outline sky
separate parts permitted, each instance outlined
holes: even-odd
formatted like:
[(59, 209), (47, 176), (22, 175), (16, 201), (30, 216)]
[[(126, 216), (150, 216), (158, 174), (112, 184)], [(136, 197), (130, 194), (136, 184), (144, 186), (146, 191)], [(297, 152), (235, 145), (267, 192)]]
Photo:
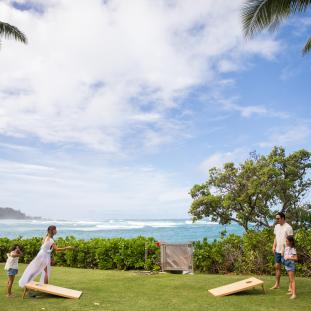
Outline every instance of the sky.
[(194, 184), (201, 183), (207, 179), (209, 169), (229, 161), (240, 163), (254, 150), (261, 154), (267, 154), (275, 145), (285, 147), (288, 153), (302, 148), (311, 149), (311, 119), (310, 90), (311, 54), (303, 57), (301, 51), (311, 32), (311, 12), (291, 18), (274, 33), (263, 33), (250, 40), (244, 39), (241, 27), (240, 11), (243, 1), (183, 0), (50, 0), (16, 1), (0, 0), (0, 20), (14, 24), (28, 36), (27, 45), (2, 38), (0, 53), (0, 206), (18, 209), (29, 215), (61, 219), (159, 219), (188, 218), (191, 201), (189, 191)]

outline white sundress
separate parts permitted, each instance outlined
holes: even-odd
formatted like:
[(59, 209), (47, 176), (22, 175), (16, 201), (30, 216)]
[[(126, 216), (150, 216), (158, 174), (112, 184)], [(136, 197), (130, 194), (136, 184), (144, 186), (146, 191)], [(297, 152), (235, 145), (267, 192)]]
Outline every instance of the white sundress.
[(47, 267), (48, 277), (50, 280), (51, 260), (51, 252), (53, 251), (52, 246), (54, 244), (54, 240), (52, 239), (45, 239), (45, 241), (42, 245), (39, 252), (36, 257), (32, 260), (30, 264), (28, 265), (19, 281), (19, 286), (22, 288), (29, 282), (33, 280), (35, 277), (41, 273), (40, 283), (44, 283), (45, 273), (44, 269)]

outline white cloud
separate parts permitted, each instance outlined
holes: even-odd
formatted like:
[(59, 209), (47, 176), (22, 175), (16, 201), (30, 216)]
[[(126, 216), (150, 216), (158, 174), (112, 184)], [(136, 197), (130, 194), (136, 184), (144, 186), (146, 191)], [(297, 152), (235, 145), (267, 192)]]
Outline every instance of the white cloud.
[(250, 53), (256, 53), (268, 59), (272, 59), (275, 57), (276, 53), (280, 51), (280, 44), (274, 40), (273, 40), (270, 35), (268, 39), (263, 37), (259, 39), (255, 40), (251, 40), (245, 45), (243, 45), (243, 50)]
[[(242, 56), (257, 54), (270, 59), (278, 50), (278, 42), (273, 39), (259, 38), (247, 43), (241, 35), (240, 6), (242, 1), (189, 1), (151, 1), (143, 0), (127, 1), (113, 0), (105, 2), (101, 0), (55, 0), (51, 2), (35, 0), (31, 2), (39, 4), (45, 9), (43, 14), (33, 11), (20, 11), (11, 7), (8, 0), (0, 3), (0, 19), (15, 24), (27, 34), (30, 43), (26, 46), (6, 40), (1, 50), (0, 65), (0, 134), (19, 136), (33, 135), (44, 142), (61, 143), (76, 143), (113, 153), (119, 153), (126, 148), (126, 140), (138, 131), (136, 146), (158, 145), (170, 141), (180, 133), (168, 125), (178, 121), (172, 116), (168, 117), (167, 111), (178, 108), (179, 104), (192, 88), (219, 79), (219, 71), (237, 70)], [(247, 107), (241, 113), (246, 116), (262, 112), (260, 107), (253, 108)]]
[(218, 64), (219, 71), (224, 73), (229, 72), (236, 71), (240, 69), (240, 66), (235, 62), (226, 59), (222, 59)]
[(0, 181), (1, 193), (0, 206), (10, 206), (21, 210), (31, 215), (36, 215), (51, 218), (69, 219), (132, 218), (161, 218), (186, 217), (190, 199), (188, 195), (189, 185), (182, 185), (174, 175), (153, 168), (135, 167), (113, 167), (108, 165), (100, 166), (88, 164), (84, 165), (67, 162), (53, 162), (43, 164), (32, 164), (0, 160), (0, 173), (2, 177)]
[(286, 81), (297, 77), (301, 72), (303, 67), (302, 64), (300, 65), (295, 64), (294, 66), (290, 66), (288, 65), (284, 67), (281, 71), (280, 78), (281, 80)]
[(301, 19), (302, 24), (306, 26), (310, 26), (311, 24), (311, 17), (305, 17)]
[[(188, 193), (191, 185), (185, 184), (181, 177), (151, 166), (146, 168), (138, 163), (137, 156), (141, 150), (154, 151), (162, 145), (190, 137), (192, 126), (190, 120), (196, 116), (188, 96), (199, 87), (230, 87), (236, 82), (223, 74), (230, 71), (245, 70), (245, 60), (254, 55), (270, 59), (278, 50), (279, 43), (275, 39), (258, 37), (251, 42), (245, 42), (241, 32), (240, 7), (243, 0), (231, 1), (182, 0), (164, 1), (135, 0), (131, 1), (115, 0), (31, 0), (37, 9), (22, 11), (12, 8), (10, 0), (0, 1), (0, 19), (16, 25), (27, 34), (30, 43), (26, 46), (9, 40), (4, 40), (0, 53), (0, 134), (6, 137), (0, 146), (5, 153), (16, 152), (11, 158), (21, 162), (0, 160), (0, 170), (3, 177), (0, 181), (1, 193), (0, 205), (18, 208), (30, 214), (61, 218), (102, 217), (150, 217), (185, 217), (190, 203)], [(266, 113), (271, 111), (262, 105), (244, 107), (233, 102), (227, 111), (236, 111), (245, 117)], [(203, 167), (238, 158), (244, 152), (236, 150), (231, 153), (216, 153), (206, 160)], [(127, 166), (121, 161), (130, 155), (134, 164)], [(27, 147), (33, 143), (39, 144), (41, 151)], [(76, 148), (84, 154), (78, 159), (79, 153), (72, 155)], [(17, 0), (21, 4), (30, 4), (25, 0)], [(220, 116), (208, 116), (216, 121)], [(22, 145), (14, 145), (14, 141), (19, 141)]]
[(240, 113), (241, 116), (247, 118), (251, 117), (254, 115), (259, 115), (267, 117), (274, 117), (284, 119), (289, 117), (289, 115), (285, 112), (272, 110), (263, 105), (245, 105), (237, 104), (238, 99), (237, 97), (229, 98), (224, 99), (222, 95), (219, 95), (219, 91), (217, 91), (208, 101), (218, 105), (223, 109), (227, 111), (231, 111)]
[(7, 143), (1, 143), (0, 141), (0, 148), (4, 148), (9, 149), (21, 151), (32, 151), (33, 149), (32, 147), (24, 145), (19, 145)]
[(249, 150), (248, 153), (245, 149), (241, 148), (237, 148), (232, 151), (226, 152), (216, 152), (211, 155), (203, 161), (201, 163), (199, 166), (199, 170), (204, 173), (208, 174), (210, 169), (214, 167), (218, 168), (222, 168), (223, 164), (230, 162), (239, 163), (245, 160), (249, 155)]
[(230, 110), (234, 110), (240, 112), (243, 117), (250, 117), (254, 114), (260, 114), (258, 115), (267, 114), (267, 112), (268, 112), (266, 108), (262, 106), (255, 105), (251, 106), (243, 106), (235, 104), (230, 104), (230, 105), (226, 107), (226, 108)]
[(297, 124), (299, 125), (282, 128), (279, 128), (273, 129), (269, 131), (269, 137), (267, 140), (260, 143), (260, 147), (285, 146), (291, 145), (299, 143), (299, 144), (304, 143), (306, 142), (309, 137), (310, 137), (311, 133), (310, 125), (306, 124)]

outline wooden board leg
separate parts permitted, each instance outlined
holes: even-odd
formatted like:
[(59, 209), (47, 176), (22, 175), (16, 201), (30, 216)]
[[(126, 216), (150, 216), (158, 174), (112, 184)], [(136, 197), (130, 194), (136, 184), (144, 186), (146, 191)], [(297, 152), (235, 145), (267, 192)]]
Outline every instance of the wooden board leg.
[(25, 297), (27, 292), (27, 288), (25, 287), (22, 298), (23, 300)]
[(264, 289), (264, 284), (262, 284), (262, 288), (265, 295), (266, 294), (265, 287)]

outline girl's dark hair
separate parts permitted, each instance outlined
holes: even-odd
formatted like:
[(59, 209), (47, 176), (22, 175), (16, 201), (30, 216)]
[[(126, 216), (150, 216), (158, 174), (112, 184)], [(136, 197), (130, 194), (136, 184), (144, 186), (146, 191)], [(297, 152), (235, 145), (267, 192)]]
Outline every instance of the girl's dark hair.
[(20, 246), (16, 244), (17, 245), (13, 245), (10, 249), (9, 251), (11, 252), (15, 251), (18, 246), (20, 250), (21, 247)]
[(56, 231), (56, 226), (52, 225), (48, 227), (47, 232), (48, 233), (52, 233), (55, 229)]
[(290, 242), (290, 246), (293, 247), (295, 247), (295, 241), (293, 236), (291, 234), (289, 237), (288, 235), (286, 239)]
[(56, 226), (54, 225), (52, 225), (47, 228), (47, 233), (45, 237), (43, 238), (42, 243), (44, 243), (46, 238), (50, 232), (51, 234), (55, 229), (56, 231)]
[(45, 237), (43, 238), (42, 243), (44, 243), (47, 236), (55, 230), (56, 230), (56, 226), (54, 225), (52, 225), (47, 228), (47, 233)]

